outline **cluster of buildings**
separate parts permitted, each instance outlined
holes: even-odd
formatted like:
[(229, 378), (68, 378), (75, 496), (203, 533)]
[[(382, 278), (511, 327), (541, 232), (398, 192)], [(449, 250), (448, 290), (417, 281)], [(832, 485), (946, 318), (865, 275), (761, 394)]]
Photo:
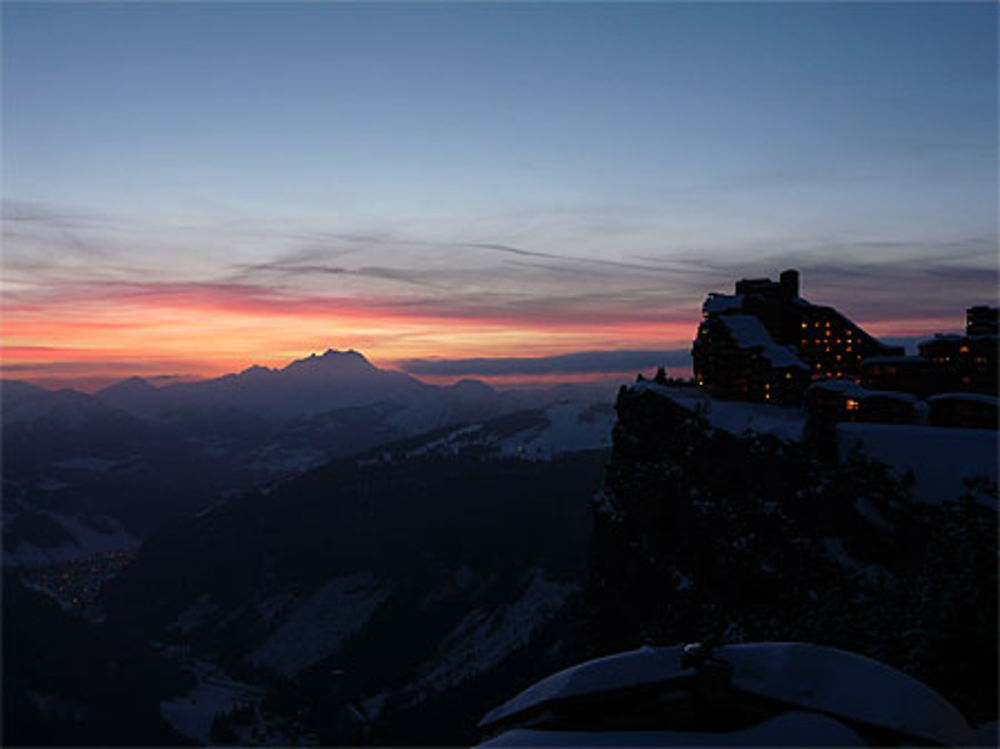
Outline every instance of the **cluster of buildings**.
[(812, 304), (799, 296), (799, 273), (788, 269), (778, 279), (746, 279), (736, 282), (734, 294), (710, 293), (703, 306), (703, 315), (692, 350), (694, 373), (698, 386), (717, 397), (805, 406), (814, 413), (822, 413), (838, 421), (919, 422), (933, 425), (998, 428), (998, 307), (978, 306), (967, 309), (966, 335), (939, 335), (918, 345), (918, 355), (907, 356), (903, 348), (882, 343), (832, 307)]

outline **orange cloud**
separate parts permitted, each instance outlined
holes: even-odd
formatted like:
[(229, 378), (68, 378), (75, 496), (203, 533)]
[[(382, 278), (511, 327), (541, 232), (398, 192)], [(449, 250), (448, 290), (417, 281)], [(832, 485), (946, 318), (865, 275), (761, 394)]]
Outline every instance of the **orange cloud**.
[(289, 296), (273, 290), (235, 284), (118, 284), (92, 284), (58, 294), (48, 291), (32, 299), (18, 298), (4, 307), (0, 331), (3, 339), (3, 376), (50, 382), (57, 377), (65, 383), (116, 379), (132, 374), (179, 374), (210, 377), (256, 364), (279, 367), (296, 358), (331, 347), (360, 349), (377, 363), (390, 364), (397, 359), (433, 355), (449, 357), (476, 356), (551, 355), (591, 348), (656, 347), (686, 345), (693, 333), (695, 314), (663, 310), (663, 314), (577, 305), (576, 311), (541, 300), (530, 300), (520, 305), (501, 299), (457, 299), (447, 300), (394, 298), (370, 299)]

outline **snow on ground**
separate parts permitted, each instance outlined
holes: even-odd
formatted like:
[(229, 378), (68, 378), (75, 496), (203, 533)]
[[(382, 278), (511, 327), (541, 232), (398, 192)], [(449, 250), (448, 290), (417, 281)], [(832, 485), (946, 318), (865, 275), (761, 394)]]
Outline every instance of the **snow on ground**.
[(210, 743), (210, 732), (212, 721), (217, 713), (226, 713), (241, 705), (246, 704), (263, 696), (263, 690), (230, 678), (218, 667), (206, 661), (195, 661), (187, 665), (193, 665), (198, 684), (184, 696), (160, 703), (160, 715), (178, 732), (204, 744)]
[(77, 456), (52, 463), (55, 468), (70, 470), (80, 470), (98, 473), (107, 473), (116, 468), (124, 466), (140, 458), (138, 456), (115, 460), (104, 459), (92, 456)]
[(786, 440), (800, 440), (806, 419), (803, 410), (767, 404), (715, 399), (692, 387), (669, 387), (649, 381), (642, 381), (633, 386), (636, 391), (649, 391), (659, 394), (692, 411), (701, 411), (712, 426), (727, 432), (738, 435), (748, 431), (771, 434)]
[(567, 402), (553, 404), (545, 409), (544, 414), (548, 422), (547, 426), (516, 434), (499, 442), (500, 454), (506, 457), (520, 457), (531, 460), (550, 460), (553, 455), (558, 453), (605, 448), (610, 448), (612, 441), (612, 431), (616, 417), (613, 411), (589, 410), (587, 404)]
[[(141, 541), (125, 532), (118, 523), (109, 518), (97, 518), (104, 528), (100, 530), (74, 516), (38, 511), (65, 529), (76, 540), (76, 545), (72, 544), (48, 547), (41, 547), (23, 540), (18, 541), (16, 551), (10, 551), (5, 548), (3, 552), (3, 563), (15, 565), (34, 565), (68, 561), (85, 558), (101, 553), (136, 549), (141, 545)], [(5, 516), (5, 524), (9, 520)]]
[(388, 587), (377, 585), (372, 573), (360, 573), (334, 578), (311, 595), (302, 599), (294, 606), (282, 625), (247, 657), (251, 662), (271, 668), (284, 675), (291, 677), (336, 652), (344, 640), (359, 630), (389, 593)]
[(499, 611), (489, 613), (477, 608), (466, 615), (441, 642), (438, 655), (427, 666), (433, 666), (414, 686), (418, 693), (429, 691), (443, 691), (495, 666), (510, 654), (526, 645), (535, 629), (551, 618), (579, 588), (577, 584), (547, 580), (542, 570), (535, 568), (529, 586), (518, 600)]
[(136, 549), (141, 545), (141, 541), (125, 532), (117, 522), (109, 518), (99, 518), (102, 528), (98, 529), (74, 516), (53, 514), (52, 517), (64, 527), (74, 538), (81, 549), (86, 550), (86, 554), (112, 551)]
[(985, 476), (995, 483), (998, 477), (998, 432), (991, 430), (947, 428), (915, 425), (900, 425), (857, 423), (841, 423), (836, 428), (838, 451), (841, 459), (845, 459), (856, 444), (871, 458), (889, 464), (901, 475), (911, 469), (916, 481), (912, 491), (913, 498), (927, 502), (938, 502), (958, 499), (963, 490), (963, 478)]
[[(606, 448), (610, 448), (615, 415), (611, 409), (598, 408), (599, 404), (577, 401), (565, 401), (549, 405), (542, 413), (543, 419), (533, 418), (518, 432), (501, 436), (489, 422), (459, 427), (438, 438), (406, 451), (407, 458), (425, 455), (457, 454), (461, 450), (476, 446), (486, 448), (501, 457), (514, 457), (530, 460), (549, 460), (559, 453)], [(359, 465), (368, 465), (382, 461), (390, 462), (392, 457), (388, 453), (371, 460), (359, 461)]]
[(198, 597), (194, 602), (178, 615), (174, 621), (167, 625), (167, 629), (175, 630), (186, 634), (203, 625), (220, 610), (212, 599), (211, 594), (205, 593)]
[(250, 455), (246, 462), (256, 468), (273, 475), (278, 475), (286, 473), (300, 473), (319, 466), (328, 461), (329, 457), (325, 452), (317, 448), (286, 448), (276, 444), (272, 444), (255, 451)]
[(827, 537), (822, 539), (823, 546), (828, 556), (843, 566), (853, 570), (863, 577), (873, 582), (877, 582), (885, 577), (886, 571), (880, 565), (864, 563), (856, 559), (847, 552), (839, 538)]
[(460, 449), (468, 444), (471, 437), (482, 430), (482, 424), (475, 424), (458, 428), (442, 437), (410, 450), (406, 454), (407, 458), (430, 454), (437, 454), (445, 451), (451, 454), (457, 454)]

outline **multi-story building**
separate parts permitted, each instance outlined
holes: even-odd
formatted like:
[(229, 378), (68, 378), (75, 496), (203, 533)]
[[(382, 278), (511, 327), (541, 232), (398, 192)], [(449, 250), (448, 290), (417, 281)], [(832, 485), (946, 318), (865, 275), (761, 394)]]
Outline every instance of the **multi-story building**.
[(794, 270), (785, 270), (776, 282), (766, 279), (744, 279), (736, 282), (734, 295), (711, 293), (703, 305), (703, 317), (692, 350), (695, 378), (700, 386), (718, 396), (786, 403), (799, 403), (809, 381), (822, 379), (859, 378), (861, 361), (868, 357), (903, 355), (903, 349), (881, 343), (832, 307), (812, 304), (799, 296), (799, 273)]
[(966, 315), (966, 332), (965, 336), (940, 334), (917, 345), (920, 356), (926, 359), (930, 392), (968, 392), (998, 395), (998, 339), (997, 321), (1000, 308), (984, 306), (975, 306), (968, 309)]

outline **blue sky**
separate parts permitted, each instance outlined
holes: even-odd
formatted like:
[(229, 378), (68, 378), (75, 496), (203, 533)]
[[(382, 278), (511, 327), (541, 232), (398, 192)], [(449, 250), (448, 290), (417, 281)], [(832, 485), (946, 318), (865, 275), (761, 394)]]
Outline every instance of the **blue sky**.
[[(864, 321), (911, 321), (883, 332), (908, 334), (917, 320), (933, 321), (995, 296), (997, 217), (997, 7), (991, 3), (753, 3), (351, 4), (347, 3), (75, 4), (6, 2), (3, 7), (3, 120), (6, 294), (13, 303), (55, 306), (91, 292), (114, 304), (116, 284), (224, 284), (288, 295), (387, 300), (469, 320), (503, 311), (541, 320), (590, 314), (616, 320), (634, 305), (673, 321), (695, 314), (705, 291), (727, 289), (735, 277), (802, 268), (807, 297), (841, 306)], [(534, 353), (553, 354), (591, 345), (581, 335), (534, 342)], [(510, 354), (513, 344), (484, 338), (480, 352), (469, 342), (462, 354)], [(385, 345), (382, 356), (435, 354)], [(621, 343), (648, 348), (645, 333)]]

